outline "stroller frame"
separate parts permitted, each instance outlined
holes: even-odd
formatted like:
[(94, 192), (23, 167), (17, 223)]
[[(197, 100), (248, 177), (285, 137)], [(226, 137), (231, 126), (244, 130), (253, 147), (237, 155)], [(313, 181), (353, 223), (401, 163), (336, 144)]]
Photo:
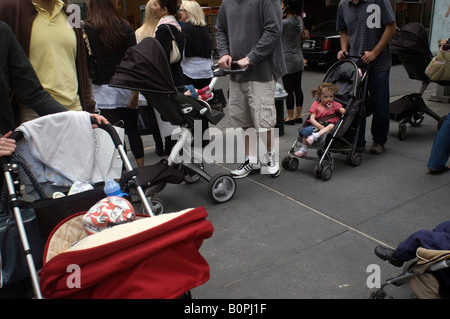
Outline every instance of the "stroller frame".
[[(312, 148), (317, 148), (317, 157), (307, 156), (301, 158), (295, 155), (295, 149), (301, 141), (297, 138), (292, 145), (286, 156), (284, 156), (281, 162), (283, 168), (290, 171), (294, 171), (298, 168), (300, 159), (310, 160), (318, 162), (313, 171), (315, 177), (324, 181), (331, 179), (333, 173), (335, 162), (332, 153), (339, 153), (346, 154), (346, 158), (345, 163), (355, 167), (360, 166), (362, 159), (362, 155), (356, 151), (356, 147), (360, 126), (361, 117), (364, 116), (363, 110), (359, 109), (357, 116), (357, 124), (355, 129), (356, 135), (351, 143), (343, 138), (336, 137), (343, 123), (345, 115), (342, 115), (331, 133), (323, 134), (319, 140), (312, 144)], [(363, 102), (360, 108), (363, 108), (367, 89), (367, 78), (369, 75), (369, 68), (367, 68), (361, 77), (358, 85), (356, 85), (352, 94), (352, 98), (357, 96), (360, 92)], [(352, 63), (356, 66), (355, 62), (349, 59), (345, 59), (337, 62), (330, 67), (324, 78), (326, 79), (332, 69), (344, 63)], [(333, 147), (333, 143), (335, 138), (344, 143), (343, 147)], [(348, 58), (360, 58), (358, 57), (348, 56)], [(347, 101), (345, 107), (347, 107), (350, 101)]]
[[(388, 295), (385, 290), (387, 286), (393, 285), (397, 287), (400, 287), (408, 283), (410, 280), (415, 278), (424, 274), (431, 274), (439, 270), (445, 269), (450, 267), (450, 253), (436, 259), (420, 264), (417, 259), (412, 261), (408, 263), (403, 267), (403, 271), (398, 275), (392, 278), (387, 279), (379, 288), (375, 290), (371, 290), (369, 293), (369, 299), (391, 299), (392, 297)], [(422, 248), (419, 248), (419, 252), (421, 249), (426, 250)]]
[[(428, 115), (437, 121), (437, 129), (439, 129), (446, 116), (441, 117), (428, 107), (423, 99), (423, 95), (428, 86), (433, 82), (425, 73), (426, 68), (433, 58), (433, 55), (429, 49), (428, 36), (424, 27), (418, 23), (410, 23), (398, 30), (391, 41), (391, 52), (395, 53), (406, 71), (410, 79), (421, 81), (421, 86), (418, 92), (406, 95), (390, 103), (390, 117), (399, 123), (397, 135), (400, 141), (406, 139), (406, 124), (410, 124), (413, 128), (418, 126), (424, 121), (424, 114)], [(438, 81), (437, 84), (442, 85), (449, 85), (450, 81)]]

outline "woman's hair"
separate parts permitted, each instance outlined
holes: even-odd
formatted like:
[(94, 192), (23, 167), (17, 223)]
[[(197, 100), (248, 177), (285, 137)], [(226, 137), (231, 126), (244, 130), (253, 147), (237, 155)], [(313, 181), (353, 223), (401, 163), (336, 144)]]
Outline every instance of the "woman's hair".
[(338, 91), (338, 87), (335, 84), (331, 83), (323, 82), (318, 88), (314, 90), (312, 90), (312, 96), (314, 97), (317, 95), (319, 97), (321, 96), (324, 90), (328, 91), (332, 91), (334, 96)]
[(85, 22), (91, 27), (107, 50), (112, 50), (119, 49), (123, 44), (123, 40), (125, 39), (126, 35), (123, 30), (123, 23), (130, 24), (120, 16), (117, 10), (117, 0), (88, 0), (88, 17)]
[(156, 29), (157, 23), (158, 25), (159, 20), (154, 17), (151, 7), (152, 3), (152, 0), (151, 0), (147, 2), (145, 9), (144, 21), (143, 24), (140, 29), (140, 35), (141, 39), (145, 38), (146, 37), (153, 37)]
[(180, 15), (177, 9), (178, 9), (178, 5), (177, 0), (157, 0), (161, 8), (167, 8), (169, 16), (170, 15), (174, 15), (177, 20), (179, 20), (180, 16)]
[(186, 11), (188, 17), (187, 21), (188, 21), (194, 25), (198, 25), (203, 27), (207, 25), (204, 12), (203, 10), (197, 1), (193, 0), (182, 0), (182, 2), (181, 3)]
[(299, 0), (282, 0), (283, 3), (285, 8), (284, 11), (284, 13), (290, 13), (294, 15), (300, 16), (301, 14), (302, 8), (301, 1)]

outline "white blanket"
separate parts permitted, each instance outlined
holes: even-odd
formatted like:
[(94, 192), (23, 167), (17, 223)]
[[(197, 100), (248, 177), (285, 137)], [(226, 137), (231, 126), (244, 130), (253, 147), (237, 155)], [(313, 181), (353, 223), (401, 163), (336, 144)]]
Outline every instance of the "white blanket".
[(96, 150), (94, 134), (91, 125), (89, 113), (82, 111), (68, 111), (40, 117), (34, 120), (23, 123), (17, 130), (23, 132), (32, 154), (37, 159), (73, 182), (77, 181), (93, 184), (104, 180), (100, 169), (96, 161)]

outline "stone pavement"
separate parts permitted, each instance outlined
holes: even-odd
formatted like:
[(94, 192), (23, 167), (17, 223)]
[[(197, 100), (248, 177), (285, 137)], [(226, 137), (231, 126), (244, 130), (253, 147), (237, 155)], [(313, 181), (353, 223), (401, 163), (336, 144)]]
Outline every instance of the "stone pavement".
[[(295, 171), (283, 170), (278, 178), (271, 178), (266, 175), (253, 175), (237, 181), (237, 191), (230, 201), (216, 205), (207, 196), (207, 181), (201, 180), (194, 184), (169, 185), (156, 196), (164, 201), (168, 213), (191, 207), (205, 206), (215, 230), (213, 237), (204, 241), (201, 252), (211, 267), (211, 277), (208, 282), (192, 290), (194, 299), (354, 299), (365, 298), (368, 291), (366, 283), (369, 276), (368, 267), (375, 264), (380, 267), (382, 281), (399, 274), (401, 270), (383, 262), (374, 255), (373, 250), (379, 243), (393, 247), (412, 233), (420, 229), (432, 229), (441, 222), (449, 219), (448, 208), (450, 204), (450, 173), (434, 176), (427, 174), (426, 165), (433, 140), (437, 130), (437, 121), (426, 115), (423, 123), (417, 127), (407, 126), (406, 140), (399, 140), (397, 136), (398, 123), (392, 121), (385, 153), (378, 155), (364, 153), (361, 165), (357, 167), (345, 165), (345, 155), (334, 154), (335, 166), (331, 180), (325, 182), (315, 178), (313, 172), (316, 161), (300, 160), (299, 168)], [(286, 154), (297, 136), (298, 126), (285, 126), (285, 134), (280, 139), (280, 159)], [(449, 104), (428, 101), (432, 92), (427, 91), (424, 98), (428, 106), (442, 117), (450, 111)], [(205, 171), (212, 175), (233, 170), (238, 164), (205, 164)], [(407, 286), (388, 288), (388, 292), (396, 298), (411, 298), (411, 292)], [(150, 136), (146, 138), (146, 163), (156, 163), (160, 158), (155, 156)], [(370, 142), (371, 132), (367, 131), (366, 138)], [(371, 126), (369, 116), (367, 129)]]

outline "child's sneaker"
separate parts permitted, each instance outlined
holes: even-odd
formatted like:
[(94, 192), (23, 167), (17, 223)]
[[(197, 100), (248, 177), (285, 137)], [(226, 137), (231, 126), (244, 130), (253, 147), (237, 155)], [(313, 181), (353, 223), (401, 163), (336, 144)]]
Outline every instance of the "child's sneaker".
[(294, 155), (298, 157), (306, 157), (307, 155), (307, 151), (303, 150), (300, 150), (294, 153)]
[(312, 134), (306, 138), (307, 143), (310, 145), (311, 145), (317, 140), (315, 136)]
[(232, 177), (236, 179), (243, 178), (247, 176), (251, 173), (260, 169), (261, 167), (260, 162), (254, 163), (250, 163), (248, 158), (246, 158), (246, 161), (239, 166), (238, 169), (234, 170), (230, 173)]

